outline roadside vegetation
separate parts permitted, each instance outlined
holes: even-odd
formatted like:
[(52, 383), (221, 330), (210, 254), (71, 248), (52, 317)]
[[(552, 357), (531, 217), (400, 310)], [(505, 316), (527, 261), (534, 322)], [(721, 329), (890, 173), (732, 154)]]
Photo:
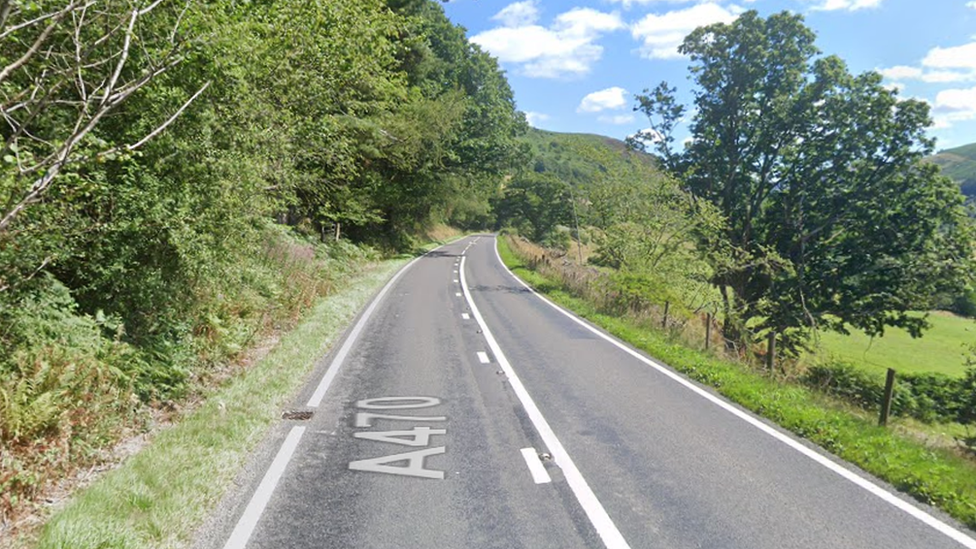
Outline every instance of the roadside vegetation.
[(756, 367), (719, 352), (703, 350), (686, 338), (701, 327), (683, 319), (670, 323), (662, 330), (660, 310), (632, 310), (620, 312), (603, 299), (606, 289), (591, 293), (584, 288), (596, 286), (597, 280), (582, 285), (578, 267), (564, 265), (558, 256), (546, 256), (534, 245), (520, 242), (518, 237), (503, 237), (498, 240), (499, 252), (505, 264), (522, 279), (554, 301), (694, 380), (714, 388), (724, 396), (887, 482), (921, 502), (938, 507), (970, 528), (976, 528), (976, 463), (968, 456), (953, 448), (927, 444), (911, 433), (877, 426), (874, 411), (867, 412), (801, 383), (789, 382), (787, 376), (772, 376)]
[[(498, 228), (519, 236), (506, 240), (515, 254), (506, 256), (536, 288), (682, 372), (887, 481), (920, 500), (940, 507), (971, 527), (976, 526), (976, 373), (971, 320), (923, 312), (940, 308), (971, 316), (976, 232), (959, 186), (927, 158), (935, 145), (925, 132), (931, 122), (928, 105), (885, 88), (878, 73), (851, 74), (840, 58), (822, 55), (801, 16), (784, 12), (764, 19), (750, 10), (731, 23), (701, 27), (687, 36), (679, 50), (690, 58), (694, 108), (677, 103), (674, 89), (665, 82), (635, 97), (636, 109), (646, 115), (651, 128), (629, 139), (630, 151), (591, 138), (530, 133), (527, 138), (535, 157), (514, 176), (495, 205)], [(884, 370), (900, 364), (892, 411), (898, 419), (889, 431), (875, 426), (884, 391)], [(883, 368), (861, 363), (869, 339), (885, 351)], [(675, 133), (687, 120), (691, 138), (677, 147)], [(930, 342), (922, 337), (935, 325), (936, 335)]]
[(481, 227), (489, 223), (490, 201), (521, 150), (516, 139), (527, 127), (497, 62), (466, 39), (434, 0), (353, 0), (256, 2), (162, 2), (10, 2), (0, 12), (0, 105), (4, 113), (0, 159), (0, 538), (5, 539), (67, 480), (106, 461), (105, 453), (122, 437), (146, 432), (193, 409), (214, 387), (234, 381), (257, 348), (295, 326), (325, 296), (335, 295), (380, 258), (414, 250), (431, 226)]

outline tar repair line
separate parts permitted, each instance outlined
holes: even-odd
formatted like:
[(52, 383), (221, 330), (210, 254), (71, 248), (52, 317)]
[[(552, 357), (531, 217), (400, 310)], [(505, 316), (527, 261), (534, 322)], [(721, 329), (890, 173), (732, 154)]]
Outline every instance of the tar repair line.
[(507, 376), (507, 380), (512, 388), (543, 441), (552, 453), (554, 461), (563, 471), (567, 483), (592, 524), (608, 549), (630, 549), (628, 544), (586, 481), (527, 391), (493, 336), (473, 300), (466, 282), (464, 270), (465, 258), (461, 260), (461, 285), (472, 314), (480, 326), (484, 336), (499, 365)]
[[(249, 540), (283, 473), (296, 449), (305, 430), (305, 427), (294, 427), (289, 433), (272, 462), (225, 545), (223, 549), (243, 549)], [(318, 407), (346, 357), (378, 304), (393, 285), (405, 272), (429, 252), (411, 261), (397, 272), (374, 298), (344, 342), (307, 405), (309, 407)], [(438, 250), (442, 245), (430, 251)]]
[(587, 323), (540, 294), (514, 274), (503, 262), (498, 251), (496, 238), (495, 254), (498, 261), (513, 278), (537, 297), (573, 321), (640, 361), (650, 366), (683, 386), (814, 461), (893, 506), (959, 543), (969, 549), (976, 549), (976, 540), (961, 531), (903, 500), (885, 489), (845, 468), (716, 396), (708, 392), (661, 364), (643, 355)]

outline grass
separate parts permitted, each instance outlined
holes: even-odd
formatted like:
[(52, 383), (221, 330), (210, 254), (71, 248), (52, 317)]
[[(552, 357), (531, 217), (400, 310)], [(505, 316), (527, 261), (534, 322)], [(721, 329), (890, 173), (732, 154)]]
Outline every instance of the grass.
[(687, 348), (660, 332), (637, 325), (633, 320), (601, 314), (589, 303), (567, 293), (556, 283), (525, 267), (509, 248), (505, 239), (499, 238), (499, 252), (506, 265), (525, 281), (554, 301), (695, 380), (713, 387), (727, 398), (801, 436), (843, 459), (860, 467), (920, 501), (940, 508), (970, 528), (976, 528), (976, 464), (947, 449), (929, 447), (909, 436), (876, 426), (872, 418), (809, 389), (772, 379), (744, 365), (720, 359), (701, 351)]
[(853, 332), (847, 336), (835, 333), (821, 333), (820, 338), (820, 353), (875, 371), (883, 373), (890, 367), (899, 372), (935, 372), (960, 377), (965, 371), (965, 358), (966, 346), (976, 343), (976, 322), (949, 313), (935, 312), (928, 317), (933, 327), (924, 333), (923, 338), (913, 339), (905, 330), (888, 328), (883, 337), (872, 339), (861, 332)]
[(399, 258), (382, 263), (349, 281), (346, 287), (319, 302), (296, 328), (285, 335), (267, 356), (210, 396), (205, 403), (174, 426), (159, 433), (149, 446), (93, 485), (79, 493), (47, 522), (36, 546), (40, 548), (105, 549), (172, 547), (186, 543), (219, 500), (253, 450), (297, 390), (306, 381), (316, 359), (324, 355), (349, 322), (383, 283), (409, 259)]

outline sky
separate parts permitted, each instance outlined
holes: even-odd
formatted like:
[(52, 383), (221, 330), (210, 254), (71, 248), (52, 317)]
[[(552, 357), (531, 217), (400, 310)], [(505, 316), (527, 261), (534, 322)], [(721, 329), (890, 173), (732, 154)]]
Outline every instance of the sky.
[(470, 39), (497, 58), (508, 76), (518, 106), (533, 126), (552, 131), (593, 133), (623, 138), (649, 126), (645, 117), (633, 111), (634, 95), (665, 81), (678, 88), (679, 99), (689, 105), (693, 84), (688, 78), (688, 60), (676, 51), (684, 36), (699, 25), (731, 21), (750, 8), (765, 16), (786, 10), (804, 15), (806, 25), (817, 34), (816, 46), (825, 54), (843, 58), (853, 74), (874, 70), (884, 75), (886, 84), (897, 88), (901, 96), (922, 99), (931, 105), (934, 124), (929, 131), (937, 140), (937, 150), (976, 142), (976, 0), (519, 0), (452, 0), (443, 6), (450, 20), (466, 28)]

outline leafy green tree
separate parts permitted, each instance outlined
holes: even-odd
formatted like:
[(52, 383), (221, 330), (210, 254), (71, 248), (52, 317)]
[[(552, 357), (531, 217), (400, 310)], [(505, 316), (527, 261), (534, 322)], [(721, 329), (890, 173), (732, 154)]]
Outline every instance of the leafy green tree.
[(916, 99), (898, 100), (897, 93), (885, 88), (878, 73), (851, 75), (839, 57), (818, 57), (813, 35), (799, 15), (783, 12), (764, 19), (751, 10), (730, 24), (716, 24), (697, 29), (685, 39), (679, 50), (691, 58), (695, 111), (690, 127), (693, 141), (681, 151), (674, 151), (672, 135), (684, 112), (666, 83), (638, 97), (640, 110), (652, 120), (654, 140), (666, 166), (696, 195), (714, 204), (726, 220), (720, 239), (705, 243), (730, 260), (717, 264), (713, 280), (724, 296), (726, 337), (747, 339), (747, 327), (784, 334), (789, 349), (802, 342), (805, 328), (824, 327), (845, 332), (851, 326), (873, 335), (882, 334), (886, 326), (900, 326), (919, 336), (926, 320), (910, 314), (936, 293), (961, 286), (972, 258), (972, 231), (959, 190), (933, 166), (919, 162), (934, 146), (924, 131), (930, 123), (928, 105)]
[(551, 174), (541, 174), (527, 170), (513, 178), (505, 187), (502, 197), (495, 202), (494, 209), (499, 227), (510, 226), (528, 229), (528, 237), (538, 242), (543, 242), (552, 235), (558, 225), (568, 225), (572, 223), (571, 189), (567, 184)]

